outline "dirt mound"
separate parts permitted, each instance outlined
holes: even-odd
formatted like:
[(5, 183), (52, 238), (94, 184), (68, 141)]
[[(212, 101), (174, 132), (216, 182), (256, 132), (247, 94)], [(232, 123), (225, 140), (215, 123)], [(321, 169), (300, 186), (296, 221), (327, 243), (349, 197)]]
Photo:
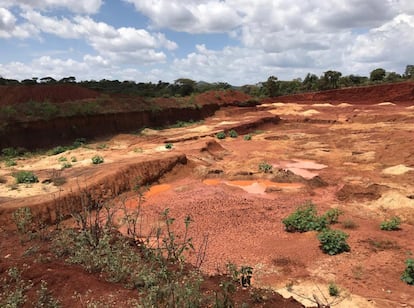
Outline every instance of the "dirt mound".
[(387, 84), (371, 86), (332, 90), (310, 93), (306, 93), (287, 96), (281, 96), (276, 98), (265, 100), (267, 101), (294, 102), (313, 102), (321, 101), (339, 103), (347, 102), (352, 103), (380, 103), (384, 102), (403, 103), (411, 103), (414, 99), (414, 82), (402, 82), (404, 83)]
[(200, 152), (207, 152), (213, 156), (217, 154), (222, 153), (226, 151), (219, 143), (214, 140), (207, 141), (205, 146), (201, 148)]
[(342, 189), (339, 190), (336, 195), (340, 201), (357, 200), (376, 200), (380, 198), (382, 192), (386, 187), (382, 185), (374, 184), (369, 185), (368, 187), (364, 187), (359, 185), (345, 184)]
[(7, 86), (0, 86), (0, 106), (5, 105), (11, 105), (23, 103), (31, 101), (40, 102), (48, 101), (52, 103), (59, 103), (71, 101), (94, 98), (99, 97), (101, 93), (75, 85), (66, 85), (60, 84), (58, 85), (29, 85)]

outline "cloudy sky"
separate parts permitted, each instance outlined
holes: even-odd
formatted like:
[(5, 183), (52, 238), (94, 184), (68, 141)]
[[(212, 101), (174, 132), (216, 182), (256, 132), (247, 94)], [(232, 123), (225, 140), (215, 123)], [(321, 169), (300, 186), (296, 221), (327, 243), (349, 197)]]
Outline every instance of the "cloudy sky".
[(106, 79), (145, 81), (172, 81), (182, 77), (211, 82), (225, 81), (237, 86), (266, 80), (271, 74), (285, 81), (304, 76), (309, 72), (319, 75), (330, 69), (341, 71), (345, 75), (353, 73), (367, 76), (374, 69), (380, 67), (403, 74), (406, 65), (414, 63), (414, 0), (209, 0), (0, 0), (0, 77), (19, 79), (50, 76), (57, 79), (68, 76), (75, 76), (77, 80)]

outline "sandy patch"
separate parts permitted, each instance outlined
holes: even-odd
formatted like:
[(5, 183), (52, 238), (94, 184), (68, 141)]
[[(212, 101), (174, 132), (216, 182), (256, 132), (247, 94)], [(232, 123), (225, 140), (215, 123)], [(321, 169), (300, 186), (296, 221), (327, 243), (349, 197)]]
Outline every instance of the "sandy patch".
[[(298, 301), (302, 303), (305, 307), (317, 307), (316, 303), (308, 299), (314, 294), (323, 302), (325, 297), (329, 303), (333, 303), (332, 306), (343, 308), (372, 308), (377, 307), (373, 302), (363, 298), (357, 295), (353, 294), (346, 293), (346, 299), (341, 298), (337, 299), (333, 297), (329, 296), (327, 289), (327, 285), (317, 285), (314, 283), (307, 283), (306, 282), (294, 286), (291, 293), (286, 287), (275, 290), (284, 297), (288, 298), (292, 296)], [(346, 291), (342, 291), (343, 294)]]
[(193, 128), (189, 128), (188, 131), (191, 132), (202, 133), (211, 131), (211, 127), (206, 125), (201, 125)]
[(316, 110), (312, 109), (305, 111), (299, 114), (306, 116), (310, 116), (316, 114), (320, 114), (320, 112)]
[(382, 172), (382, 173), (390, 175), (399, 175), (404, 174), (410, 171), (414, 170), (414, 168), (408, 167), (402, 164), (394, 166), (384, 169)]
[(406, 109), (413, 110), (414, 109), (414, 105), (412, 106), (406, 107)]
[(408, 197), (396, 191), (389, 191), (385, 193), (379, 199), (374, 201), (373, 203), (369, 205), (370, 208), (373, 207), (380, 209), (388, 210), (389, 209), (396, 210), (394, 209), (410, 208), (414, 208), (414, 199), (406, 198)]
[(328, 103), (315, 103), (317, 104), (312, 104), (312, 106), (319, 107), (334, 107), (332, 104)]
[(35, 196), (47, 193), (57, 192), (60, 188), (55, 186), (52, 184), (33, 183), (31, 184), (4, 184), (0, 185), (0, 197), (19, 198)]
[(395, 106), (395, 104), (391, 102), (385, 102), (377, 104), (379, 106)]
[(341, 107), (342, 108), (352, 106), (354, 105), (347, 103), (342, 103), (338, 105), (337, 106), (337, 107)]
[(217, 124), (217, 126), (219, 126), (230, 125), (240, 123), (237, 121), (223, 121)]

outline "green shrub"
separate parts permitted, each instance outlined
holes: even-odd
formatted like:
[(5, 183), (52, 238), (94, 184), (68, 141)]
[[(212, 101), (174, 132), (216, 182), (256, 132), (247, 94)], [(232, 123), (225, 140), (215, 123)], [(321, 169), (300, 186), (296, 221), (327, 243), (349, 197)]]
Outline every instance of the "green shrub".
[(82, 146), (86, 143), (86, 139), (84, 138), (77, 138), (74, 142), (72, 146), (72, 149), (74, 149), (78, 148)]
[(11, 159), (7, 159), (5, 162), (5, 166), (7, 167), (16, 166), (17, 164), (15, 160)]
[(14, 147), (10, 147), (8, 148), (3, 148), (2, 151), (2, 155), (10, 158), (19, 156), (21, 154), (19, 150), (20, 149), (12, 148)]
[(63, 156), (57, 159), (59, 160), (57, 161), (62, 162), (66, 162), (67, 160), (67, 158)]
[(338, 219), (339, 217), (343, 212), (340, 210), (336, 208), (332, 208), (334, 209), (329, 209), (323, 216), (326, 220), (328, 224), (333, 224), (338, 223)]
[(226, 134), (224, 132), (220, 132), (216, 134), (216, 137), (219, 139), (225, 139), (226, 138)]
[(77, 162), (77, 158), (74, 156), (72, 157), (71, 158), (71, 162)]
[(250, 141), (252, 139), (252, 135), (250, 134), (248, 134), (244, 136), (243, 139), (247, 141)]
[(38, 182), (38, 178), (33, 172), (29, 171), (20, 171), (12, 175), (15, 177), (16, 181), (18, 184), (23, 183), (29, 184), (30, 183), (36, 183)]
[(93, 158), (92, 156), (92, 160), (91, 158), (93, 164), (100, 164), (104, 162), (104, 158), (102, 156), (96, 155)]
[(67, 162), (64, 162), (62, 165), (62, 169), (65, 169), (73, 167), (71, 166), (73, 165)]
[(406, 262), (406, 268), (401, 277), (401, 280), (410, 285), (414, 285), (414, 259), (407, 259)]
[(346, 241), (349, 235), (340, 230), (325, 229), (320, 233), (318, 235), (318, 239), (321, 244), (321, 248), (324, 253), (331, 255), (335, 255), (344, 252), (350, 251), (350, 248)]
[(273, 167), (271, 166), (273, 165), (271, 165), (266, 162), (263, 162), (259, 164), (259, 168), (258, 166), (260, 172), (269, 173), (271, 172)]
[(58, 146), (54, 148), (50, 151), (50, 155), (56, 155), (64, 152), (68, 149), (67, 148), (62, 146)]
[(167, 143), (166, 145), (165, 143), (165, 148), (168, 149), (172, 149), (173, 148), (173, 144), (171, 143)]
[(291, 232), (305, 232), (315, 230), (320, 231), (326, 228), (328, 224), (325, 217), (319, 217), (316, 210), (315, 205), (311, 202), (306, 202), (306, 203), (298, 207), (295, 212), (294, 212), (284, 219), (282, 221), (285, 226), (286, 231)]
[(328, 289), (329, 295), (335, 297), (339, 296), (340, 292), (340, 291), (337, 285), (336, 284), (331, 282), (328, 287)]
[(230, 130), (228, 133), (229, 137), (233, 138), (237, 138), (238, 137), (238, 133), (234, 130)]
[(401, 220), (399, 217), (395, 216), (390, 219), (385, 221), (380, 224), (380, 229), (383, 230), (388, 231), (392, 231), (399, 230), (400, 228)]

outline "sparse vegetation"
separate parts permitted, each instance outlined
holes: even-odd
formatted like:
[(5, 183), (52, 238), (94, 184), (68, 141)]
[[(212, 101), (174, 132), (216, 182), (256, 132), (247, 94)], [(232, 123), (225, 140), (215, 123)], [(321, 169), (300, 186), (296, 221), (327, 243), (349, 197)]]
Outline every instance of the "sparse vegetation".
[(25, 184), (36, 183), (38, 182), (38, 178), (33, 172), (29, 171), (19, 171), (13, 174), (14, 178), (15, 176), (16, 181), (18, 184), (23, 183)]
[(102, 156), (96, 155), (93, 158), (92, 156), (92, 160), (91, 158), (93, 164), (100, 164), (104, 162), (104, 158)]
[(68, 162), (64, 162), (61, 167), (63, 169), (71, 168), (72, 166), (72, 164)]
[(252, 134), (248, 134), (246, 135), (242, 138), (246, 141), (250, 141), (252, 138)]
[(225, 139), (226, 138), (226, 134), (224, 132), (220, 132), (216, 134), (216, 138), (219, 139)]
[(260, 172), (267, 173), (271, 173), (272, 171), (273, 166), (266, 162), (263, 162), (259, 164), (258, 168)]
[(342, 222), (342, 226), (346, 229), (356, 229), (358, 226), (354, 221), (350, 219), (347, 219)]
[(350, 251), (350, 248), (346, 241), (349, 236), (341, 230), (336, 230), (326, 229), (318, 234), (318, 238), (321, 244), (321, 248), (324, 253), (331, 255), (335, 255), (344, 252)]
[(380, 228), (381, 230), (390, 231), (395, 231), (400, 229), (401, 220), (399, 217), (395, 216), (388, 220), (384, 221), (380, 224)]
[(407, 259), (405, 263), (406, 263), (406, 267), (401, 277), (401, 280), (410, 285), (414, 285), (414, 259), (410, 259), (412, 258), (408, 259)]
[(14, 308), (15, 307), (22, 307), (27, 300), (26, 292), (33, 286), (32, 282), (23, 280), (21, 276), (21, 271), (16, 267), (12, 267), (7, 270), (7, 276), (1, 280), (0, 289), (0, 307)]
[(315, 206), (310, 200), (297, 208), (296, 211), (291, 214), (286, 218), (282, 220), (282, 221), (285, 226), (286, 231), (291, 232), (305, 232), (315, 230), (320, 231), (326, 228), (328, 224), (326, 217), (322, 216), (318, 216)]
[(16, 166), (17, 164), (17, 162), (15, 160), (11, 159), (7, 159), (5, 162), (5, 166), (8, 167)]
[(238, 137), (238, 133), (234, 130), (230, 130), (228, 133), (229, 137), (233, 138), (237, 138)]
[(334, 224), (338, 223), (339, 216), (344, 212), (337, 208), (331, 208), (333, 209), (329, 209), (324, 215), (323, 213), (323, 218), (327, 220), (325, 221), (329, 224)]
[(335, 283), (331, 282), (328, 286), (328, 291), (329, 295), (335, 297), (339, 296), (340, 292), (339, 288), (338, 287)]
[(172, 149), (173, 148), (173, 144), (171, 143), (167, 143), (166, 145), (165, 143), (165, 148), (168, 149)]

